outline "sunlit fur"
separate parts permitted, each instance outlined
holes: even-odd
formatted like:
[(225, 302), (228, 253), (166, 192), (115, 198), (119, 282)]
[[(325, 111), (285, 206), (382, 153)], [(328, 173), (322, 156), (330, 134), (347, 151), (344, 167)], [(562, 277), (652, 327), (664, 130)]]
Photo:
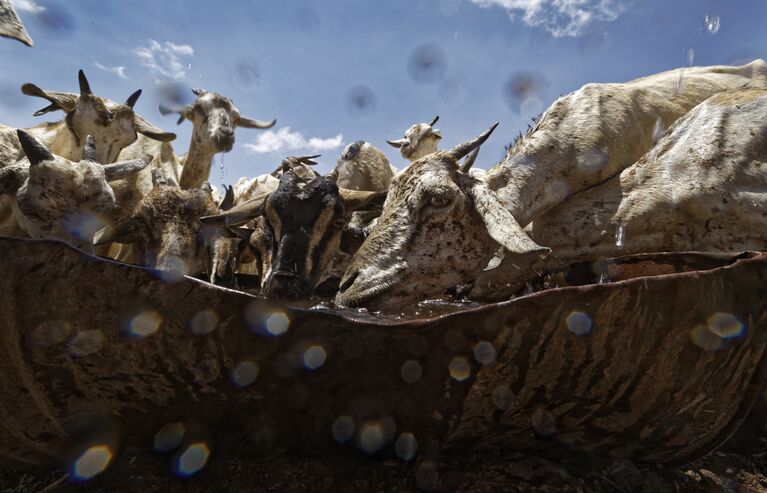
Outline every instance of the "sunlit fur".
[(115, 236), (112, 241), (131, 244), (133, 261), (138, 264), (159, 269), (181, 271), (190, 275), (201, 275), (208, 274), (210, 270), (210, 255), (208, 249), (214, 245), (218, 234), (216, 228), (202, 225), (198, 219), (203, 216), (219, 213), (217, 205), (213, 202), (209, 192), (200, 189), (192, 190), (182, 190), (175, 186), (163, 185), (156, 188), (144, 197), (130, 216), (124, 219), (114, 226)]
[[(731, 252), (767, 249), (767, 121), (767, 90), (755, 88), (717, 94), (696, 107), (674, 125), (656, 146), (634, 164), (602, 184), (573, 196), (534, 221), (531, 230), (532, 239), (553, 249), (548, 258), (509, 258), (497, 269), (482, 273), (477, 280), (476, 296), (492, 299), (505, 294), (505, 286), (518, 287), (526, 272), (535, 272), (583, 260), (659, 251), (702, 251)], [(622, 231), (621, 242), (617, 240), (619, 227)]]
[[(487, 203), (496, 202), (524, 226), (575, 193), (599, 184), (632, 164), (651, 148), (658, 117), (665, 128), (698, 104), (716, 93), (750, 84), (764, 86), (767, 64), (758, 60), (741, 67), (716, 66), (670, 71), (622, 84), (590, 84), (556, 101), (525, 137), (512, 147), (504, 160), (488, 171), (485, 178)], [(482, 223), (469, 221), (467, 195), (460, 193), (450, 213), (425, 218), (418, 212), (423, 202), (399, 192), (398, 187), (406, 186), (412, 189), (442, 186), (449, 181), (448, 171), (438, 164), (438, 153), (415, 162), (396, 177), (380, 220), (347, 271), (338, 301), (344, 304), (395, 304), (404, 298), (412, 301), (441, 294), (449, 288), (475, 279), (498, 248), (499, 244), (471, 231)], [(465, 262), (452, 262), (457, 258), (466, 258), (466, 252), (471, 252), (470, 269), (464, 269)], [(465, 230), (453, 226), (457, 215)], [(505, 255), (512, 264), (514, 255)]]

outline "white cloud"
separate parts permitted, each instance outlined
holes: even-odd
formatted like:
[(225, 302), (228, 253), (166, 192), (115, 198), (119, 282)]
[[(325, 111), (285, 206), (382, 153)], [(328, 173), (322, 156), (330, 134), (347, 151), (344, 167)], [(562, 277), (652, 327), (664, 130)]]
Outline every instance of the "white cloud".
[(343, 142), (343, 135), (339, 134), (334, 137), (325, 139), (313, 137), (307, 140), (302, 133), (297, 131), (292, 132), (289, 127), (283, 127), (275, 131), (269, 130), (259, 133), (254, 143), (246, 143), (245, 148), (255, 154), (274, 153), (286, 151), (306, 150), (313, 152), (332, 150), (340, 147)]
[(507, 9), (513, 19), (520, 18), (525, 24), (535, 27), (542, 27), (556, 37), (577, 36), (582, 33), (587, 26), (595, 21), (613, 21), (625, 10), (625, 0), (470, 0), (475, 4), (481, 7), (499, 6)]
[(112, 73), (123, 79), (128, 79), (125, 73), (125, 66), (121, 66), (109, 67), (103, 65), (97, 61), (95, 61), (94, 64), (96, 67), (104, 71)]
[(178, 45), (168, 41), (161, 43), (152, 39), (148, 39), (146, 46), (134, 49), (133, 53), (139, 58), (139, 62), (145, 67), (149, 68), (156, 80), (170, 79), (175, 80), (180, 80), (185, 78), (187, 72), (192, 65), (187, 62), (183, 62), (182, 59), (193, 56), (194, 52), (193, 48), (189, 45)]
[(16, 9), (20, 11), (38, 14), (46, 10), (46, 8), (37, 4), (34, 0), (11, 0), (11, 2)]

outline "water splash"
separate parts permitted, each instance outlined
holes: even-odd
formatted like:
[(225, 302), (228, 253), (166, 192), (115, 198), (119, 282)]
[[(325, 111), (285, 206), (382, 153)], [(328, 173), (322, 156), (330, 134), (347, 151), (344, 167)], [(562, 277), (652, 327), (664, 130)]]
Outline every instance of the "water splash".
[(625, 247), (624, 246), (625, 233), (623, 225), (619, 225), (617, 231), (615, 235), (615, 243), (616, 247), (621, 248)]
[(692, 48), (688, 48), (686, 51), (685, 59), (686, 59), (687, 66), (692, 66), (694, 62), (695, 50)]
[(706, 32), (710, 35), (716, 34), (719, 30), (721, 26), (720, 15), (705, 15), (703, 21), (703, 27)]

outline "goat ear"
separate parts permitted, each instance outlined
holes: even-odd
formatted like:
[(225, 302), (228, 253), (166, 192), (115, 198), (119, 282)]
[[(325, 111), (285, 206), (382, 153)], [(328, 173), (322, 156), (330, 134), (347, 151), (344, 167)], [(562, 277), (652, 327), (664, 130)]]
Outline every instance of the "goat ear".
[(386, 198), (388, 191), (379, 192), (369, 191), (359, 191), (340, 188), (339, 192), (344, 202), (344, 205), (347, 215), (354, 211), (375, 203), (378, 202), (382, 205)]
[(22, 185), (28, 176), (28, 168), (13, 165), (0, 168), (0, 195), (9, 194), (15, 194)]
[(263, 215), (266, 200), (270, 194), (263, 195), (249, 200), (217, 215), (205, 216), (200, 218), (201, 223), (210, 225), (236, 227), (244, 224), (253, 219)]
[(134, 115), (134, 127), (138, 133), (140, 133), (151, 139), (163, 142), (170, 142), (176, 138), (176, 134), (162, 131), (162, 130), (154, 126), (138, 115)]
[(28, 46), (33, 46), (33, 42), (20, 19), (15, 11), (12, 3), (10, 4), (4, 1), (0, 9), (0, 36), (15, 39), (23, 43)]
[(177, 125), (179, 125), (185, 120), (183, 119), (193, 120), (193, 115), (194, 111), (192, 105), (169, 105), (163, 103), (159, 105), (159, 112), (164, 116), (173, 113), (180, 115), (177, 121)]
[(235, 197), (234, 196), (233, 186), (225, 186), (225, 195), (220, 204), (219, 205), (219, 209), (222, 211), (226, 211), (230, 209), (234, 206)]
[(68, 93), (49, 91), (45, 91), (32, 83), (26, 83), (21, 86), (21, 92), (25, 95), (37, 97), (45, 99), (52, 104), (34, 113), (33, 116), (39, 116), (54, 111), (60, 110), (68, 113), (74, 111), (77, 106), (78, 95), (72, 93)]
[(113, 226), (109, 226), (101, 231), (97, 236), (94, 243), (95, 246), (116, 242), (121, 243), (128, 244), (136, 242), (140, 237), (136, 221), (133, 217), (129, 217), (122, 220)]
[(508, 251), (519, 254), (536, 252), (543, 253), (551, 252), (549, 248), (538, 245), (532, 241), (509, 211), (503, 205), (495, 193), (485, 186), (481, 181), (469, 177), (465, 177), (460, 181), (464, 181), (464, 190), (470, 198), (476, 210), (482, 219), (491, 237)]
[(276, 123), (277, 119), (273, 119), (270, 121), (260, 120), (247, 118), (240, 116), (235, 121), (235, 127), (247, 128), (266, 129), (273, 127)]

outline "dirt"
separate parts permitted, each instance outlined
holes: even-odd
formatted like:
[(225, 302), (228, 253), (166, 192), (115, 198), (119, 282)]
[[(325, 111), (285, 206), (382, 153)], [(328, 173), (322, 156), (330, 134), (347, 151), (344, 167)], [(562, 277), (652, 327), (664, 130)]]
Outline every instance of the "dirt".
[(11, 471), (0, 474), (0, 493), (19, 493), (43, 491), (136, 492), (280, 492), (284, 491), (387, 492), (429, 491), (444, 492), (635, 492), (639, 493), (734, 492), (767, 492), (767, 430), (764, 426), (767, 406), (761, 403), (738, 433), (719, 449), (690, 464), (675, 468), (649, 464), (635, 464), (626, 460), (593, 457), (577, 454), (556, 460), (515, 454), (499, 455), (488, 453), (442, 457), (438, 461), (430, 460), (428, 451), (410, 463), (383, 457), (370, 457), (343, 449), (336, 454), (319, 457), (298, 456), (284, 453), (263, 457), (229, 454), (225, 456), (212, 455), (206, 467), (195, 476), (183, 480), (172, 472), (172, 456), (135, 449), (122, 450), (104, 473), (87, 482), (75, 483), (68, 477), (66, 470)]

